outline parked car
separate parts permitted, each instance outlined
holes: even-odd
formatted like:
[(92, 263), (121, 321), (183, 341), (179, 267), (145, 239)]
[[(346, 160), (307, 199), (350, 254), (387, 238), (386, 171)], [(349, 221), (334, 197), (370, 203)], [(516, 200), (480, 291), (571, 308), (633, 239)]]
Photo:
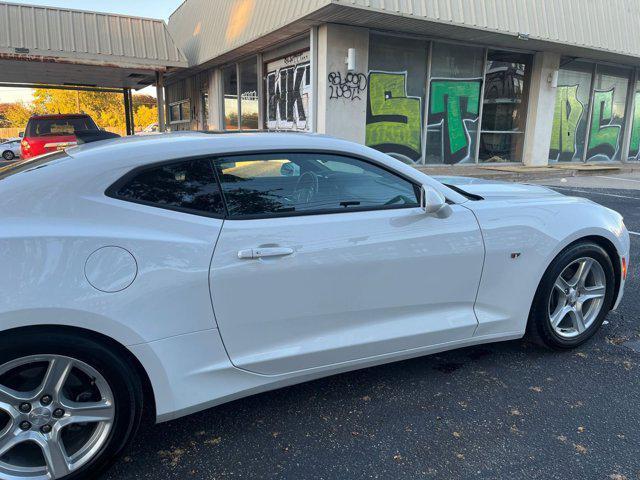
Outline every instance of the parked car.
[(143, 133), (158, 133), (159, 131), (159, 127), (158, 123), (152, 123), (145, 128), (143, 129)]
[(218, 136), (190, 133), (116, 139), (75, 147), (0, 169), (0, 264), (9, 275), (0, 275), (0, 432), (1, 475), (14, 479), (81, 479), (103, 470), (135, 434), (145, 409), (160, 423), (249, 395), (337, 373), (461, 347), (524, 337), (560, 351), (581, 345), (599, 329), (609, 311), (617, 307), (624, 292), (630, 239), (620, 214), (584, 199), (566, 197), (543, 187), (446, 179), (445, 184), (380, 152), (352, 143), (320, 136), (296, 134), (239, 134)]
[(21, 143), (21, 156), (26, 159), (41, 155), (48, 152), (60, 150), (77, 144), (76, 132), (91, 132), (100, 131), (100, 129), (89, 115), (83, 114), (63, 114), (59, 115), (46, 115), (32, 116), (28, 121), (24, 136)]
[(7, 161), (11, 161), (21, 156), (21, 147), (20, 143), (22, 138), (13, 138), (0, 143), (0, 151), (3, 159)]

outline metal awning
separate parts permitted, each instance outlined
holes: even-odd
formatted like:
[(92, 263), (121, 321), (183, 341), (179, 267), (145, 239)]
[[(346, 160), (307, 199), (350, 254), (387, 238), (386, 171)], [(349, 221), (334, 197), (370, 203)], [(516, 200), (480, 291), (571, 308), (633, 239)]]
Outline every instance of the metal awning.
[(18, 86), (60, 85), (126, 89), (139, 89), (157, 82), (157, 73), (170, 72), (187, 66), (187, 60), (172, 39), (165, 22), (161, 20), (68, 9), (0, 2), (0, 83), (14, 83)]

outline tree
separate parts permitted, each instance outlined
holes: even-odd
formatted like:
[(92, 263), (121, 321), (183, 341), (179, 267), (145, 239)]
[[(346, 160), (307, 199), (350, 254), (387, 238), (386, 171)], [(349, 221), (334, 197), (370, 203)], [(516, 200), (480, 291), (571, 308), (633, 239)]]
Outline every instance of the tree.
[[(31, 115), (84, 113), (90, 115), (100, 127), (115, 131), (124, 132), (126, 123), (125, 116), (123, 95), (119, 93), (49, 89), (35, 89), (33, 95), (33, 101), (30, 105), (19, 103), (10, 104), (5, 108), (4, 116), (8, 122), (15, 127), (24, 128)], [(157, 110), (155, 98), (149, 95), (133, 95), (134, 120), (137, 127), (143, 128), (157, 121)]]
[(13, 103), (8, 106), (5, 111), (4, 116), (8, 123), (12, 126), (17, 128), (24, 129), (26, 126), (28, 120), (33, 113), (32, 108), (22, 103)]
[(136, 109), (143, 105), (152, 108), (157, 105), (156, 98), (150, 95), (144, 94), (136, 94), (132, 96), (134, 109)]
[(152, 124), (156, 123), (158, 119), (158, 111), (156, 106), (150, 107), (146, 105), (142, 105), (137, 108), (134, 117), (134, 121), (136, 126), (143, 129)]

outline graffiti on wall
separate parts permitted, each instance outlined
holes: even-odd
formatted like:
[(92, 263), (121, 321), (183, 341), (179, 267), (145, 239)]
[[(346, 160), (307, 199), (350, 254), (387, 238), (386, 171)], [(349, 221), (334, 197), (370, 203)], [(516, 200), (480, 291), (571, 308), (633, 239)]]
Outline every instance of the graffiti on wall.
[(361, 100), (361, 96), (366, 89), (368, 84), (368, 80), (366, 75), (362, 73), (354, 73), (350, 72), (343, 76), (342, 72), (332, 72), (328, 74), (328, 79), (330, 94), (330, 99), (343, 99), (352, 101)]
[(632, 127), (629, 158), (632, 159), (639, 159), (640, 155), (640, 91), (636, 91), (634, 97), (634, 111), (632, 120)]
[(621, 126), (612, 124), (613, 118), (614, 90), (613, 88), (609, 90), (595, 90), (593, 98), (594, 100), (587, 155), (587, 159), (591, 159), (598, 156), (604, 157), (609, 160), (613, 159), (618, 151), (621, 132)]
[(550, 154), (550, 159), (556, 161), (571, 161), (576, 154), (577, 148), (577, 133), (579, 125), (585, 111), (585, 107), (578, 98), (578, 91), (579, 85), (557, 86), (555, 110), (552, 131)]
[(422, 131), (422, 101), (420, 97), (407, 96), (407, 72), (393, 72), (371, 71), (369, 75), (369, 82), (366, 124), (366, 145), (397, 157), (407, 162), (416, 162), (420, 160), (422, 155), (421, 141)]
[(442, 161), (447, 164), (452, 164), (472, 160), (475, 153), (471, 151), (472, 141), (471, 129), (473, 125), (477, 126), (479, 115), (482, 78), (475, 79), (435, 79), (431, 81), (430, 97), (429, 122), (428, 129), (433, 130), (439, 128), (442, 136)]
[(309, 52), (291, 56), (267, 65), (266, 89), (267, 93), (267, 128), (273, 130), (310, 130), (309, 115), (309, 109), (311, 94), (311, 82)]

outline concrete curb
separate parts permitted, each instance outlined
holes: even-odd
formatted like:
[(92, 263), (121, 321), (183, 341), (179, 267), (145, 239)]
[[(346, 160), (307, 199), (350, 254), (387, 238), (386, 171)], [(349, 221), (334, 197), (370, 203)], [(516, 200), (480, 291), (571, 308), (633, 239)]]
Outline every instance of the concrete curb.
[(448, 166), (418, 166), (418, 170), (433, 176), (462, 176), (496, 180), (522, 182), (547, 179), (594, 175), (615, 174), (625, 174), (640, 171), (640, 164), (624, 163), (614, 163), (612, 164), (597, 164), (577, 165), (574, 169), (569, 165), (537, 167), (530, 167), (515, 165), (505, 166), (503, 171), (499, 166), (454, 165)]

